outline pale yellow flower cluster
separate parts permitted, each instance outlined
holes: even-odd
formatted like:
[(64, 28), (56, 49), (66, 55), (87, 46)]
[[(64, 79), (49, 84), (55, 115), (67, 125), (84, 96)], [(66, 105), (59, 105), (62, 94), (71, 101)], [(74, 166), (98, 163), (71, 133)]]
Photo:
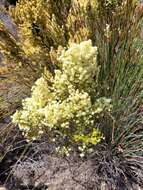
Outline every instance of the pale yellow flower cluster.
[[(47, 125), (51, 128), (58, 128), (59, 126), (63, 128), (69, 128), (70, 126), (70, 122), (73, 121), (79, 124), (79, 123), (75, 121), (79, 121), (79, 117), (80, 119), (83, 115), (85, 116), (90, 114), (89, 112), (91, 108), (91, 103), (90, 98), (87, 93), (81, 93), (77, 90), (78, 91), (73, 92), (68, 98), (60, 102), (55, 100), (51, 101), (45, 108), (41, 109), (41, 114), (42, 112), (45, 118), (44, 122)], [(76, 119), (75, 117), (76, 115)], [(80, 124), (82, 124), (81, 122)]]
[(79, 91), (84, 90), (84, 91), (89, 93), (89, 94), (95, 90), (95, 85), (96, 85), (94, 76), (97, 74), (98, 70), (96, 59), (97, 55), (97, 47), (93, 47), (92, 44), (91, 39), (87, 41), (82, 42), (79, 44), (71, 44), (68, 50), (64, 50), (59, 58), (59, 60), (62, 64), (61, 65), (61, 70), (56, 70), (55, 73), (54, 83), (53, 86), (57, 93), (61, 94), (63, 97), (63, 94), (71, 94), (73, 89), (75, 88), (81, 90)]
[[(82, 85), (83, 89), (86, 83), (90, 84), (93, 82), (93, 78), (96, 73), (97, 69), (96, 54), (97, 56), (97, 47), (93, 47), (92, 44), (91, 40), (89, 40), (87, 41), (82, 42), (79, 44), (71, 44), (71, 46), (67, 51), (63, 51), (62, 54), (59, 59), (63, 64), (62, 65), (62, 71), (67, 77), (70, 82), (74, 84), (72, 85)], [(86, 90), (85, 88), (84, 90)]]
[[(81, 44), (71, 44), (68, 50), (64, 50), (59, 58), (61, 65), (61, 70), (55, 70), (55, 76), (49, 78), (48, 82), (46, 78), (42, 77), (36, 81), (35, 85), (32, 89), (32, 96), (28, 98), (23, 101), (23, 110), (16, 112), (13, 117), (13, 122), (19, 125), (20, 129), (24, 131), (27, 138), (32, 139), (36, 139), (43, 133), (45, 129), (49, 131), (52, 135), (51, 136), (58, 139), (60, 133), (60, 139), (62, 136), (68, 138), (70, 143), (76, 143), (81, 146), (87, 146), (90, 144), (95, 144), (99, 142), (104, 137), (95, 127), (95, 120), (97, 115), (104, 111), (110, 111), (111, 107), (110, 100), (106, 98), (92, 98), (91, 94), (93, 95), (95, 83), (95, 77), (97, 73), (98, 69), (96, 60), (97, 52), (97, 48), (92, 46), (91, 40), (90, 40), (79, 43)], [(91, 99), (96, 99), (95, 101), (91, 101)], [(96, 93), (94, 96), (96, 97)], [(56, 135), (58, 132), (58, 136)]]
[(43, 77), (42, 77), (36, 81), (35, 86), (32, 87), (32, 97), (24, 99), (22, 103), (23, 107), (23, 110), (21, 111), (16, 111), (16, 112), (13, 116), (13, 121), (14, 123), (18, 123), (20, 129), (24, 132), (27, 137), (33, 140), (33, 139), (37, 138), (37, 136), (41, 135), (42, 132), (43, 134), (41, 122), (43, 117), (41, 113), (40, 115), (39, 109), (40, 109), (45, 106), (46, 106), (47, 102), (51, 99), (50, 93), (47, 83)]

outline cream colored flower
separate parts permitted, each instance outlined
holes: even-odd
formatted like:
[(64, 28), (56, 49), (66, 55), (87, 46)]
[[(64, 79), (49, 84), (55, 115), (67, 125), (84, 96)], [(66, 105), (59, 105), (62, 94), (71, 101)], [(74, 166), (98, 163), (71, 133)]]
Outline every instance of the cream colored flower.
[[(105, 111), (109, 111), (111, 108), (111, 100), (104, 98), (96, 98), (95, 88), (96, 86), (96, 82), (95, 78), (98, 72), (98, 68), (96, 60), (97, 52), (97, 48), (93, 46), (91, 40), (89, 40), (79, 43), (81, 44), (71, 44), (69, 49), (63, 51), (59, 59), (61, 63), (61, 69), (55, 70), (55, 77), (50, 76), (48, 72), (46, 74), (46, 78), (42, 77), (36, 81), (34, 85), (31, 90), (31, 97), (26, 98), (22, 103), (23, 109), (16, 112), (13, 116), (13, 122), (19, 125), (19, 127), (25, 134), (28, 139), (34, 140), (43, 134), (44, 129), (48, 129), (52, 135), (52, 140), (57, 141), (59, 137), (61, 138), (66, 137), (70, 138), (71, 145), (72, 147), (72, 143), (82, 144), (83, 152), (90, 143), (94, 145), (99, 142), (103, 139), (103, 135), (95, 128), (95, 122), (96, 116)], [(58, 133), (59, 135), (55, 136), (53, 135)], [(70, 134), (66, 131), (70, 130)], [(86, 132), (88, 134), (83, 134)]]

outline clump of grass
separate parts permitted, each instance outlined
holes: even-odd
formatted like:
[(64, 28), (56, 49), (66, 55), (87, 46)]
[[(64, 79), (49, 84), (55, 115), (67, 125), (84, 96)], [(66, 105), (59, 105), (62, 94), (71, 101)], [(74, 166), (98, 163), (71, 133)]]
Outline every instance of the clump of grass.
[[(104, 127), (104, 131), (107, 125), (108, 130), (107, 131), (107, 140), (110, 145), (111, 142), (111, 146), (121, 149), (126, 155), (142, 155), (141, 151), (142, 143), (142, 130), (141, 123), (142, 117), (140, 113), (140, 108), (142, 105), (142, 99), (141, 95), (142, 91), (142, 78), (143, 74), (142, 63), (142, 46), (137, 43), (142, 39), (139, 39), (140, 29), (141, 24), (142, 20), (142, 14), (137, 11), (139, 5), (134, 1), (129, 0), (125, 1), (119, 2), (113, 5), (105, 5), (104, 1), (100, 1), (99, 6), (98, 19), (100, 20), (96, 23), (103, 23), (99, 28), (97, 27), (98, 32), (98, 36), (95, 37), (95, 43), (99, 43), (99, 57), (98, 61), (101, 66), (99, 77), (99, 89), (101, 94), (108, 96), (112, 99), (113, 107), (113, 111), (111, 119), (109, 123), (105, 121)], [(136, 145), (136, 148), (133, 148), (133, 141)]]

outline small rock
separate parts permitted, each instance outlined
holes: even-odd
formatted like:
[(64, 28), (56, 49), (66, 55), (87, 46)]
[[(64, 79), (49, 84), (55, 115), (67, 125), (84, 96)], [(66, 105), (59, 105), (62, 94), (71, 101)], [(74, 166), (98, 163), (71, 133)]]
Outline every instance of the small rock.
[(16, 40), (18, 40), (17, 28), (15, 24), (13, 23), (11, 18), (10, 17), (6, 12), (0, 11), (0, 21), (4, 24), (5, 28), (9, 31)]
[(0, 187), (0, 190), (8, 190), (4, 187)]

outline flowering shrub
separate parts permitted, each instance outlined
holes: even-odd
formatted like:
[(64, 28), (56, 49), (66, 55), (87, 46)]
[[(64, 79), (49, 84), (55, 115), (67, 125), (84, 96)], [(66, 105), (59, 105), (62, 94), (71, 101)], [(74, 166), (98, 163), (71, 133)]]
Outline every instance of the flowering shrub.
[(34, 140), (41, 136), (46, 130), (49, 136), (53, 141), (57, 141), (61, 139), (67, 139), (62, 148), (66, 146), (69, 148), (76, 145), (83, 151), (92, 145), (95, 145), (103, 139), (103, 135), (96, 126), (96, 119), (102, 114), (106, 111), (110, 111), (111, 107), (110, 100), (104, 97), (100, 98), (97, 97), (95, 89), (96, 89), (96, 79), (98, 72), (98, 67), (96, 61), (97, 52), (97, 48), (92, 46), (91, 40), (90, 40), (79, 43), (81, 44), (71, 44), (68, 50), (63, 50), (59, 58), (60, 64), (60, 69), (56, 70), (53, 78), (48, 72), (43, 76), (37, 80), (32, 90), (32, 96), (23, 100), (23, 110), (17, 111), (13, 116), (13, 122), (19, 125), (19, 127), (24, 133), (29, 140)]

